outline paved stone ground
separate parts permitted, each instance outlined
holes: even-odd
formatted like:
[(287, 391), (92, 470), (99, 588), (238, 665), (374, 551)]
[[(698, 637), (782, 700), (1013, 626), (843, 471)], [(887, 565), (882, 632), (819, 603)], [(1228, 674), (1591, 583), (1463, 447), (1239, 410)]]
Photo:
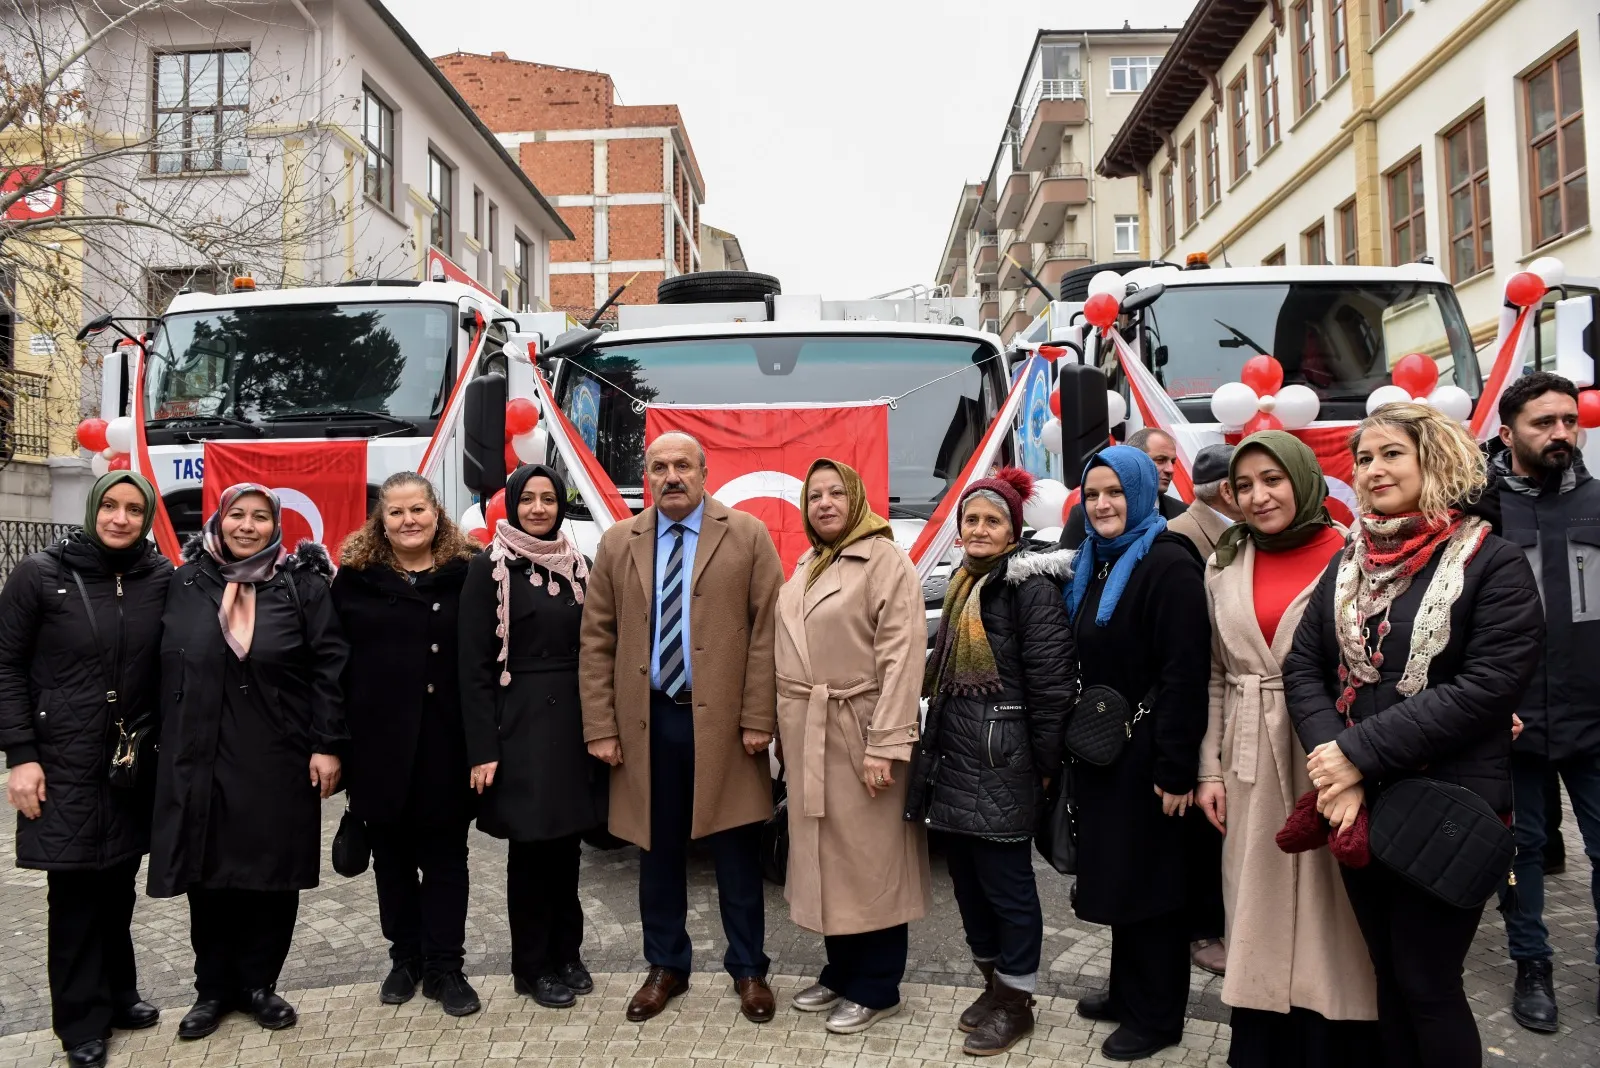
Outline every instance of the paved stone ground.
[[(139, 900), (133, 924), (143, 992), (167, 1012), (158, 1030), (114, 1039), (112, 1064), (335, 1066), (398, 1063), (645, 1065), (666, 1068), (701, 1064), (934, 1065), (965, 1062), (952, 1021), (977, 984), (943, 865), (935, 856), (935, 912), (912, 928), (905, 1012), (862, 1036), (827, 1036), (819, 1020), (781, 1008), (777, 1022), (758, 1028), (741, 1019), (726, 976), (717, 973), (722, 947), (713, 873), (704, 857), (691, 866), (690, 931), (697, 953), (695, 988), (681, 1008), (645, 1025), (627, 1025), (621, 1011), (644, 969), (636, 900), (637, 851), (584, 851), (581, 890), (588, 925), (583, 953), (601, 988), (574, 1011), (551, 1013), (513, 995), (509, 980), (509, 935), (504, 916), (504, 844), (473, 831), (467, 972), (487, 1000), (483, 1014), (453, 1021), (420, 997), (398, 1010), (377, 1003), (374, 986), (388, 970), (370, 873), (348, 881), (325, 869), (322, 886), (302, 896), (299, 926), (280, 986), (302, 1013), (298, 1028), (268, 1036), (239, 1016), (203, 1043), (175, 1045), (176, 1021), (192, 999), (192, 965), (185, 900)], [(1550, 880), (1547, 916), (1555, 943), (1562, 1032), (1537, 1036), (1516, 1027), (1505, 1007), (1512, 976), (1497, 912), (1489, 911), (1467, 964), (1469, 984), (1490, 1064), (1585, 1066), (1600, 1064), (1600, 1022), (1595, 1013), (1594, 918), (1580, 843), (1570, 811), (1564, 824), (1573, 873)], [(1086, 1030), (1071, 1011), (1075, 998), (1103, 986), (1109, 965), (1109, 930), (1077, 922), (1068, 904), (1068, 881), (1037, 864), (1046, 920), (1046, 943), (1040, 983), (1042, 1027), (1027, 1047), (1000, 1060), (1004, 1066), (1106, 1064), (1096, 1051), (1106, 1029)], [(50, 1033), (45, 976), (45, 876), (14, 867), (10, 833), (0, 843), (0, 1065), (47, 1065), (60, 1048)], [(790, 924), (780, 888), (768, 886), (767, 945), (781, 998), (809, 982), (824, 961), (821, 939)], [(1226, 1012), (1219, 1000), (1220, 980), (1196, 971), (1185, 1043), (1163, 1063), (1223, 1066), (1227, 1044)], [(324, 857), (343, 806), (337, 799), (324, 806)]]

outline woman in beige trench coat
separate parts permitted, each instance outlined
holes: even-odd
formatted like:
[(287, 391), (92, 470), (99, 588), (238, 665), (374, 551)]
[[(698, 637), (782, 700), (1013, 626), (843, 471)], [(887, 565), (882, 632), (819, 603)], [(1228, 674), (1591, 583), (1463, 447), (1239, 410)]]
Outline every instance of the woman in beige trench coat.
[(796, 995), (792, 1004), (803, 1012), (831, 1009), (825, 1026), (836, 1033), (854, 1033), (897, 1011), (908, 948), (908, 923), (928, 911), (930, 879), (923, 829), (903, 819), (906, 784), (905, 765), (918, 734), (926, 628), (920, 583), (907, 555), (894, 543), (888, 522), (871, 512), (860, 477), (846, 465), (819, 458), (807, 474), (803, 516), (811, 547), (779, 594), (776, 651), (780, 751), (786, 759), (790, 848), (785, 892), (795, 924), (824, 934), (829, 961), (816, 984)]
[(1344, 889), (1337, 863), (1327, 849), (1286, 855), (1274, 841), (1298, 798), (1311, 788), (1304, 754), (1288, 712), (1280, 671), (1312, 590), (1343, 539), (1323, 505), (1328, 490), (1314, 453), (1290, 433), (1269, 430), (1244, 439), (1232, 457), (1229, 478), (1246, 521), (1225, 533), (1207, 567), (1213, 650), (1209, 729), (1202, 744), (1197, 802), (1224, 835), (1223, 892), (1227, 918), (1227, 968), (1221, 997), (1232, 1009), (1231, 1068), (1289, 1068), (1380, 1063), (1373, 968)]

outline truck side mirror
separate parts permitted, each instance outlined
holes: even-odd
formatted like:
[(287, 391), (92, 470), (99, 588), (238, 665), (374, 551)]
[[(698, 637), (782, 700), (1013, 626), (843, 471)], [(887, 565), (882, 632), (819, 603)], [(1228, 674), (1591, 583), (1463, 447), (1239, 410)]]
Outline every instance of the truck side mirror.
[(505, 469), (505, 419), (507, 400), (506, 377), (496, 370), (469, 380), (465, 388), (462, 428), (463, 483), (474, 493), (486, 497), (504, 487), (507, 473)]
[(1097, 368), (1081, 364), (1062, 363), (1058, 363), (1062, 436), (1063, 480), (1069, 488), (1078, 488), (1083, 468), (1092, 455), (1107, 444), (1110, 430), (1108, 420), (1107, 396), (1108, 384), (1105, 375)]

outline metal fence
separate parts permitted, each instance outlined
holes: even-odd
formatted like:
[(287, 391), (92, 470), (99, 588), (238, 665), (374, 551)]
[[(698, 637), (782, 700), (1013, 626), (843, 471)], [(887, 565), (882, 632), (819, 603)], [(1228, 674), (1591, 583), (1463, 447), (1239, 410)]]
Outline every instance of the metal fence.
[(47, 402), (49, 376), (0, 367), (0, 462), (19, 456), (43, 458), (49, 454), (49, 434)]
[(14, 520), (0, 520), (0, 584), (5, 581), (14, 567), (27, 556), (57, 542), (79, 528), (76, 524)]

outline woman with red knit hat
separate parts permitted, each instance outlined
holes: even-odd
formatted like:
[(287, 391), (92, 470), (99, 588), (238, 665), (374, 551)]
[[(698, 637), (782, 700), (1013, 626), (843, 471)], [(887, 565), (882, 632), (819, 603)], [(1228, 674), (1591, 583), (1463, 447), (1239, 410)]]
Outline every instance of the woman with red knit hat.
[(947, 835), (945, 851), (969, 947), (986, 983), (983, 994), (961, 1016), (965, 1053), (986, 1056), (1008, 1051), (1033, 1030), (1032, 1000), (1042, 947), (1042, 914), (1032, 867), (1032, 839), (1049, 782), (1061, 773), (1066, 719), (1076, 695), (1076, 658), (1062, 591), (1072, 553), (1031, 554), (1019, 549), (1024, 503), (1032, 494), (1033, 478), (1023, 470), (1008, 467), (972, 484), (957, 503), (962, 560), (951, 575), (935, 644), (927, 664), (923, 694), (931, 702), (907, 798), (907, 816)]

